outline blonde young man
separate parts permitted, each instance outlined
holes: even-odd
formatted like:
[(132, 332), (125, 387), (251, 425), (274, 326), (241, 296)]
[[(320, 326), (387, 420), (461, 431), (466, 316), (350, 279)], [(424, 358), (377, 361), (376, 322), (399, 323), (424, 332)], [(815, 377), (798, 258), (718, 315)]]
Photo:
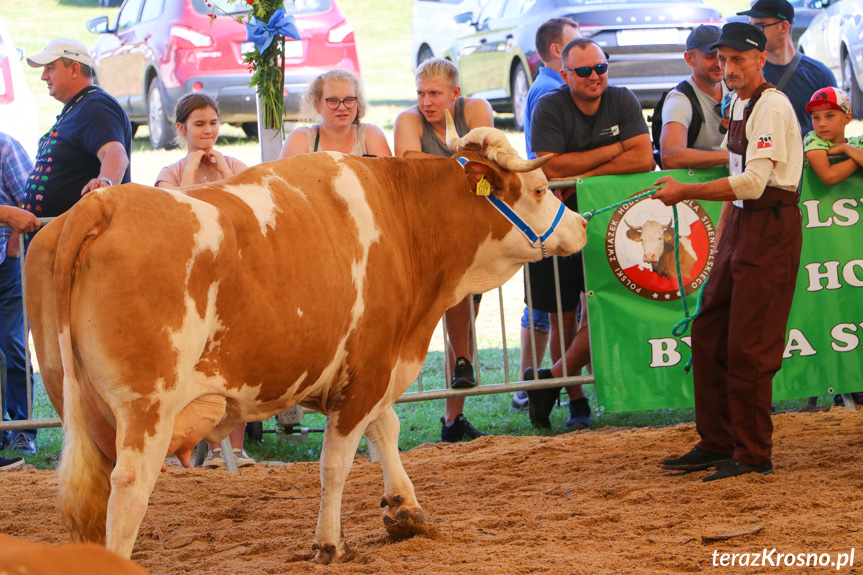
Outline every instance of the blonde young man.
[[(459, 70), (452, 62), (441, 59), (433, 59), (422, 63), (416, 72), (417, 98), (418, 104), (400, 113), (396, 119), (394, 129), (395, 156), (403, 157), (409, 150), (445, 157), (454, 155), (445, 143), (446, 129), (445, 111), (449, 110), (454, 119), (458, 135), (463, 136), (472, 129), (479, 127), (493, 127), (493, 114), (490, 104), (482, 99), (460, 97)], [(472, 365), (472, 347), (470, 324), (470, 295), (461, 302), (446, 312), (447, 331), (450, 344), (450, 364), (455, 366), (450, 385), (454, 389), (475, 387), (476, 382)], [(463, 415), (464, 397), (446, 399), (445, 416), (442, 420), (441, 442), (451, 442), (476, 438), (484, 435), (473, 427)], [(478, 310), (479, 297), (475, 295), (475, 310)]]

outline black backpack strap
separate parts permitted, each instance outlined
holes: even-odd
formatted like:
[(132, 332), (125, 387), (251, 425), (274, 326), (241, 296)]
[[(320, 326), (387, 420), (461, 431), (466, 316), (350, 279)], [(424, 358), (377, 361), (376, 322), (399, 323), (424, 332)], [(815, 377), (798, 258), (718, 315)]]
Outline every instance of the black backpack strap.
[(688, 129), (687, 138), (687, 147), (692, 148), (699, 134), (705, 119), (701, 106), (694, 89), (688, 81), (683, 80), (674, 88), (679, 92), (685, 95), (689, 100), (692, 110), (692, 118)]
[(801, 52), (797, 51), (795, 55), (776, 85), (776, 87), (779, 91), (783, 91), (788, 82), (791, 78), (796, 70), (803, 56)]

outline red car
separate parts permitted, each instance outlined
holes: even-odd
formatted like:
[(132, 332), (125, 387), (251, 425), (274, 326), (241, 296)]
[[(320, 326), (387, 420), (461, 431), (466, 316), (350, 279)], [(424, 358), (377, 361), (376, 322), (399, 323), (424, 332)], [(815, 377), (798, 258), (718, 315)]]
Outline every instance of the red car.
[[(245, 27), (236, 21), (234, 17), (247, 14), (248, 4), (243, 0), (125, 0), (113, 29), (104, 15), (87, 22), (88, 30), (100, 35), (92, 51), (96, 83), (117, 99), (127, 112), (134, 130), (141, 124), (149, 124), (151, 145), (155, 148), (170, 147), (174, 136), (173, 109), (178, 99), (190, 91), (203, 91), (215, 97), (219, 104), (222, 122), (239, 126), (249, 135), (257, 134), (257, 116), (255, 92), (248, 84), (251, 75), (241, 55), (252, 45), (247, 43)], [(334, 69), (344, 69), (360, 75), (353, 29), (332, 0), (296, 0), (286, 4), (286, 10), (294, 15), (302, 41), (286, 40), (285, 79), (285, 101), (287, 120), (298, 120), (300, 100), (310, 81), (323, 72)]]

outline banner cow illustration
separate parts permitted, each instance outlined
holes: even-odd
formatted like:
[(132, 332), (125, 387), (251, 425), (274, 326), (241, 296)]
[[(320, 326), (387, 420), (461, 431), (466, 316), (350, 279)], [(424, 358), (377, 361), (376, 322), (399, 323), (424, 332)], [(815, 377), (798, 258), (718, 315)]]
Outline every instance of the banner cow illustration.
[[(626, 232), (627, 238), (642, 245), (644, 257), (643, 261), (651, 265), (651, 269), (662, 277), (676, 280), (677, 276), (674, 252), (674, 237), (673, 222), (666, 225), (654, 220), (649, 220), (639, 227), (634, 227), (624, 220), (628, 228)], [(693, 267), (698, 259), (688, 236), (680, 236), (680, 259), (681, 275), (685, 278), (689, 278)]]
[[(61, 512), (74, 541), (105, 541), (109, 549), (129, 558), (164, 458), (174, 453), (188, 466), (192, 448), (203, 438), (217, 442), (242, 422), (262, 420), (299, 403), (328, 415), (321, 458), (321, 506), (313, 545), (318, 563), (339, 562), (351, 557), (341, 531), (341, 495), (360, 438), (364, 433), (380, 453), (384, 479), (384, 524), (391, 537), (407, 537), (422, 529), (424, 517), (398, 453), (399, 420), (391, 406), (419, 374), (435, 327), (445, 310), (466, 296), (501, 286), (526, 262), (578, 251), (584, 246), (586, 222), (554, 198), (539, 167), (551, 156), (531, 161), (519, 159), (501, 132), (487, 127), (447, 141), (464, 165), (455, 159), (364, 158), (323, 152), (260, 165), (218, 183), (197, 185), (178, 192), (128, 184), (94, 192), (36, 234), (26, 260), (28, 309), (43, 379), (52, 403), (62, 417), (66, 437), (59, 471)], [(474, 192), (490, 183), (492, 195), (485, 199)]]

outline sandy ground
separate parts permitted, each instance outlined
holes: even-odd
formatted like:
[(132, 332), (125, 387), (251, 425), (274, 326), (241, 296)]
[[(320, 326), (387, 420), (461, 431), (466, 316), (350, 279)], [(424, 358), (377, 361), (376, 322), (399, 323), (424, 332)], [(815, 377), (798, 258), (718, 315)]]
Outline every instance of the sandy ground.
[[(836, 572), (835, 567), (713, 567), (723, 553), (827, 553), (832, 561), (855, 548), (854, 564), (838, 572), (863, 574), (863, 474), (860, 469), (860, 447), (863, 442), (863, 414), (834, 407), (830, 412), (775, 415), (775, 476), (744, 476), (720, 482), (702, 483), (703, 472), (688, 474), (662, 471), (657, 462), (688, 450), (697, 438), (692, 424), (660, 429), (583, 431), (554, 437), (488, 437), (457, 445), (424, 445), (402, 455), (430, 524), (430, 534), (397, 543), (387, 540), (378, 504), (384, 487), (378, 464), (357, 456), (345, 491), (342, 513), (345, 536), (356, 555), (348, 564), (315, 566), (311, 549), (319, 504), (319, 468), (313, 463), (264, 466), (260, 464), (235, 475), (222, 471), (172, 468), (158, 480), (132, 558), (154, 574), (367, 573), (577, 574), (588, 573), (660, 574), (706, 572), (747, 573), (791, 572), (810, 573)], [(53, 502), (56, 473), (24, 467), (0, 475), (0, 533), (56, 544), (65, 540)], [(710, 539), (723, 534), (735, 535), (728, 539)]]

